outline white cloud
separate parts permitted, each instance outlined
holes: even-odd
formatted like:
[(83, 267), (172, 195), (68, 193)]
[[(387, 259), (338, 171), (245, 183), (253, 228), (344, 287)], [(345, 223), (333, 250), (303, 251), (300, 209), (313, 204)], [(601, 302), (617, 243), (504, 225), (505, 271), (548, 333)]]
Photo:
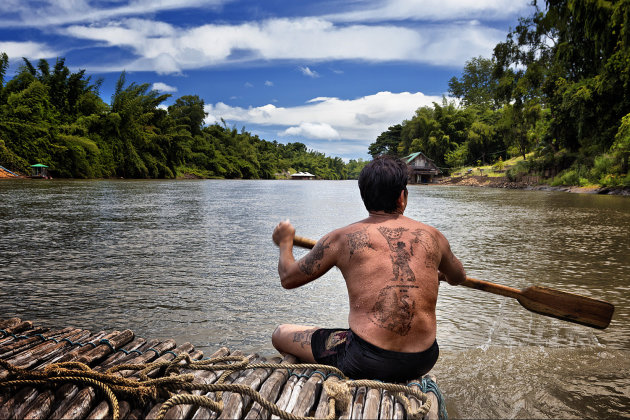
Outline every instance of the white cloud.
[[(177, 28), (168, 24), (138, 19), (128, 19), (120, 22), (103, 25), (74, 25), (66, 28), (66, 34), (79, 38), (103, 42), (109, 45), (132, 50), (138, 58), (131, 62), (113, 64), (110, 69), (117, 72), (121, 67), (131, 71), (155, 71), (161, 74), (180, 73), (184, 70), (256, 61), (289, 60), (317, 62), (339, 60), (358, 60), (372, 62), (385, 62), (398, 61), (424, 63), (434, 65), (461, 66), (472, 56), (489, 56), (494, 46), (505, 38), (502, 31), (472, 23), (419, 26), (413, 29), (388, 25), (362, 25), (338, 26), (329, 21), (315, 18), (298, 18), (294, 19), (272, 19), (261, 22), (250, 22), (237, 25), (205, 25), (189, 29)], [(301, 72), (312, 77), (318, 74), (306, 66), (301, 66)], [(242, 54), (233, 55), (233, 51), (246, 52)]]
[(50, 58), (58, 56), (59, 52), (53, 50), (44, 44), (35, 42), (0, 42), (0, 52), (6, 53), (10, 59), (17, 59), (22, 57), (26, 57), (30, 59)]
[(152, 85), (152, 90), (157, 90), (162, 92), (173, 93), (178, 91), (177, 87), (174, 87), (161, 82), (157, 82)]
[(474, 19), (490, 19), (494, 20), (511, 18), (527, 10), (530, 5), (531, 0), (395, 0), (385, 1), (366, 1), (358, 3), (355, 7), (350, 10), (323, 16), (327, 19), (338, 22), (378, 22), (398, 20), (447, 21), (461, 19), (465, 20)]
[(48, 27), (52, 25), (64, 25), (83, 22), (95, 22), (108, 19), (133, 16), (146, 16), (147, 14), (177, 9), (198, 8), (216, 8), (235, 0), (146, 0), (112, 1), (107, 2), (84, 0), (1, 0), (0, 5), (0, 25), (4, 27)]
[(278, 135), (283, 136), (298, 136), (313, 139), (323, 139), (328, 140), (339, 139), (340, 137), (339, 133), (327, 123), (313, 123), (305, 122), (307, 123), (302, 123), (298, 126), (289, 127)]
[(274, 86), (274, 83), (272, 81), (266, 80), (264, 83), (264, 85), (270, 87)]
[(256, 126), (266, 130), (273, 129), (283, 140), (296, 141), (300, 138), (333, 140), (329, 144), (313, 146), (314, 149), (335, 155), (353, 153), (364, 156), (370, 143), (390, 126), (412, 117), (416, 109), (423, 106), (432, 106), (433, 102), (441, 103), (442, 97), (428, 96), (418, 92), (414, 93), (404, 92), (399, 93), (379, 92), (379, 93), (354, 99), (342, 99), (330, 97), (320, 97), (312, 99), (303, 105), (292, 107), (277, 107), (272, 104), (256, 107), (243, 108), (230, 106), (222, 102), (206, 105), (205, 110), (208, 114), (207, 123), (219, 122), (222, 117), (227, 121), (246, 125), (250, 130)]
[(305, 66), (300, 66), (299, 69), (302, 73), (304, 75), (309, 77), (316, 78), (320, 77), (318, 73), (317, 72), (310, 69), (309, 67)]

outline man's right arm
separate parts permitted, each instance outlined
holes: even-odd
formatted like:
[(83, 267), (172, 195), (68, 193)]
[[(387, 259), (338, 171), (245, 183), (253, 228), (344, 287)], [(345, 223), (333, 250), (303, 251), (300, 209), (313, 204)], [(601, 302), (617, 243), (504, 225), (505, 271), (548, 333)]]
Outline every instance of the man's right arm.
[(440, 272), (444, 275), (447, 282), (452, 285), (458, 285), (462, 283), (466, 280), (466, 273), (461, 262), (459, 260), (452, 252), (448, 241), (440, 232), (440, 241), (441, 255), (442, 255), (440, 263), (438, 267)]
[(275, 243), (279, 246), (280, 252), (278, 270), (282, 286), (287, 289), (299, 287), (319, 277), (329, 270), (335, 263), (335, 253), (330, 251), (330, 239), (327, 235), (320, 239), (309, 253), (298, 261), (295, 260), (293, 253), (293, 240), (295, 233), (295, 228), (286, 220), (285, 222), (280, 222), (274, 231), (272, 237)]

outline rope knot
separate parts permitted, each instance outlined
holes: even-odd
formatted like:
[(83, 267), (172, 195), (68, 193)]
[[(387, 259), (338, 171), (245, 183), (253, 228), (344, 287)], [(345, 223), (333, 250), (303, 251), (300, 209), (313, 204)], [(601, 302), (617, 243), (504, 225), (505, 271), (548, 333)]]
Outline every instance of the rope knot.
[(337, 379), (338, 378), (331, 377), (324, 382), (324, 388), (329, 398), (334, 399), (336, 403), (336, 407), (337, 411), (344, 411), (352, 402), (352, 395), (349, 388), (348, 384)]

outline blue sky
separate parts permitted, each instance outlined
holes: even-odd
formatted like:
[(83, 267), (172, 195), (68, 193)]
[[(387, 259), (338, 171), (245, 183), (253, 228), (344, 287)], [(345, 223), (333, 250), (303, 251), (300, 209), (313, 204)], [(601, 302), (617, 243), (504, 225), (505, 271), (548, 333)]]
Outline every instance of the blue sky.
[(460, 75), (466, 61), (477, 56), (491, 57), (493, 46), (504, 40), (509, 29), (516, 26), (519, 17), (531, 14), (528, 0), (128, 0), (1, 0), (0, 5), (0, 52), (7, 52), (11, 61), (8, 77), (12, 76), (25, 56), (34, 62), (42, 57), (53, 63), (57, 57), (64, 57), (72, 70), (84, 69), (94, 78), (104, 78), (101, 96), (109, 103), (115, 82), (124, 69), (130, 82), (148, 83), (155, 89), (173, 95), (165, 105), (184, 95), (197, 95), (205, 101), (209, 124), (223, 119), (231, 126), (242, 127), (264, 139), (282, 142), (303, 142), (308, 148), (345, 159), (369, 158), (368, 147), (387, 127), (412, 117), (416, 109), (442, 99), (447, 94), (449, 78)]

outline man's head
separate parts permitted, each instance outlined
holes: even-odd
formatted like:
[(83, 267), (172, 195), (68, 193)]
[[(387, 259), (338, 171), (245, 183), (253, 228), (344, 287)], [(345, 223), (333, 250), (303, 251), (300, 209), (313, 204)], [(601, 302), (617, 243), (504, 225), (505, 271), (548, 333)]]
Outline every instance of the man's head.
[(408, 177), (408, 167), (403, 161), (387, 156), (382, 156), (376, 158), (364, 167), (359, 176), (358, 182), (361, 195), (367, 211), (384, 211), (388, 213), (395, 213), (398, 209), (398, 200), (403, 190), (406, 194), (406, 188)]

